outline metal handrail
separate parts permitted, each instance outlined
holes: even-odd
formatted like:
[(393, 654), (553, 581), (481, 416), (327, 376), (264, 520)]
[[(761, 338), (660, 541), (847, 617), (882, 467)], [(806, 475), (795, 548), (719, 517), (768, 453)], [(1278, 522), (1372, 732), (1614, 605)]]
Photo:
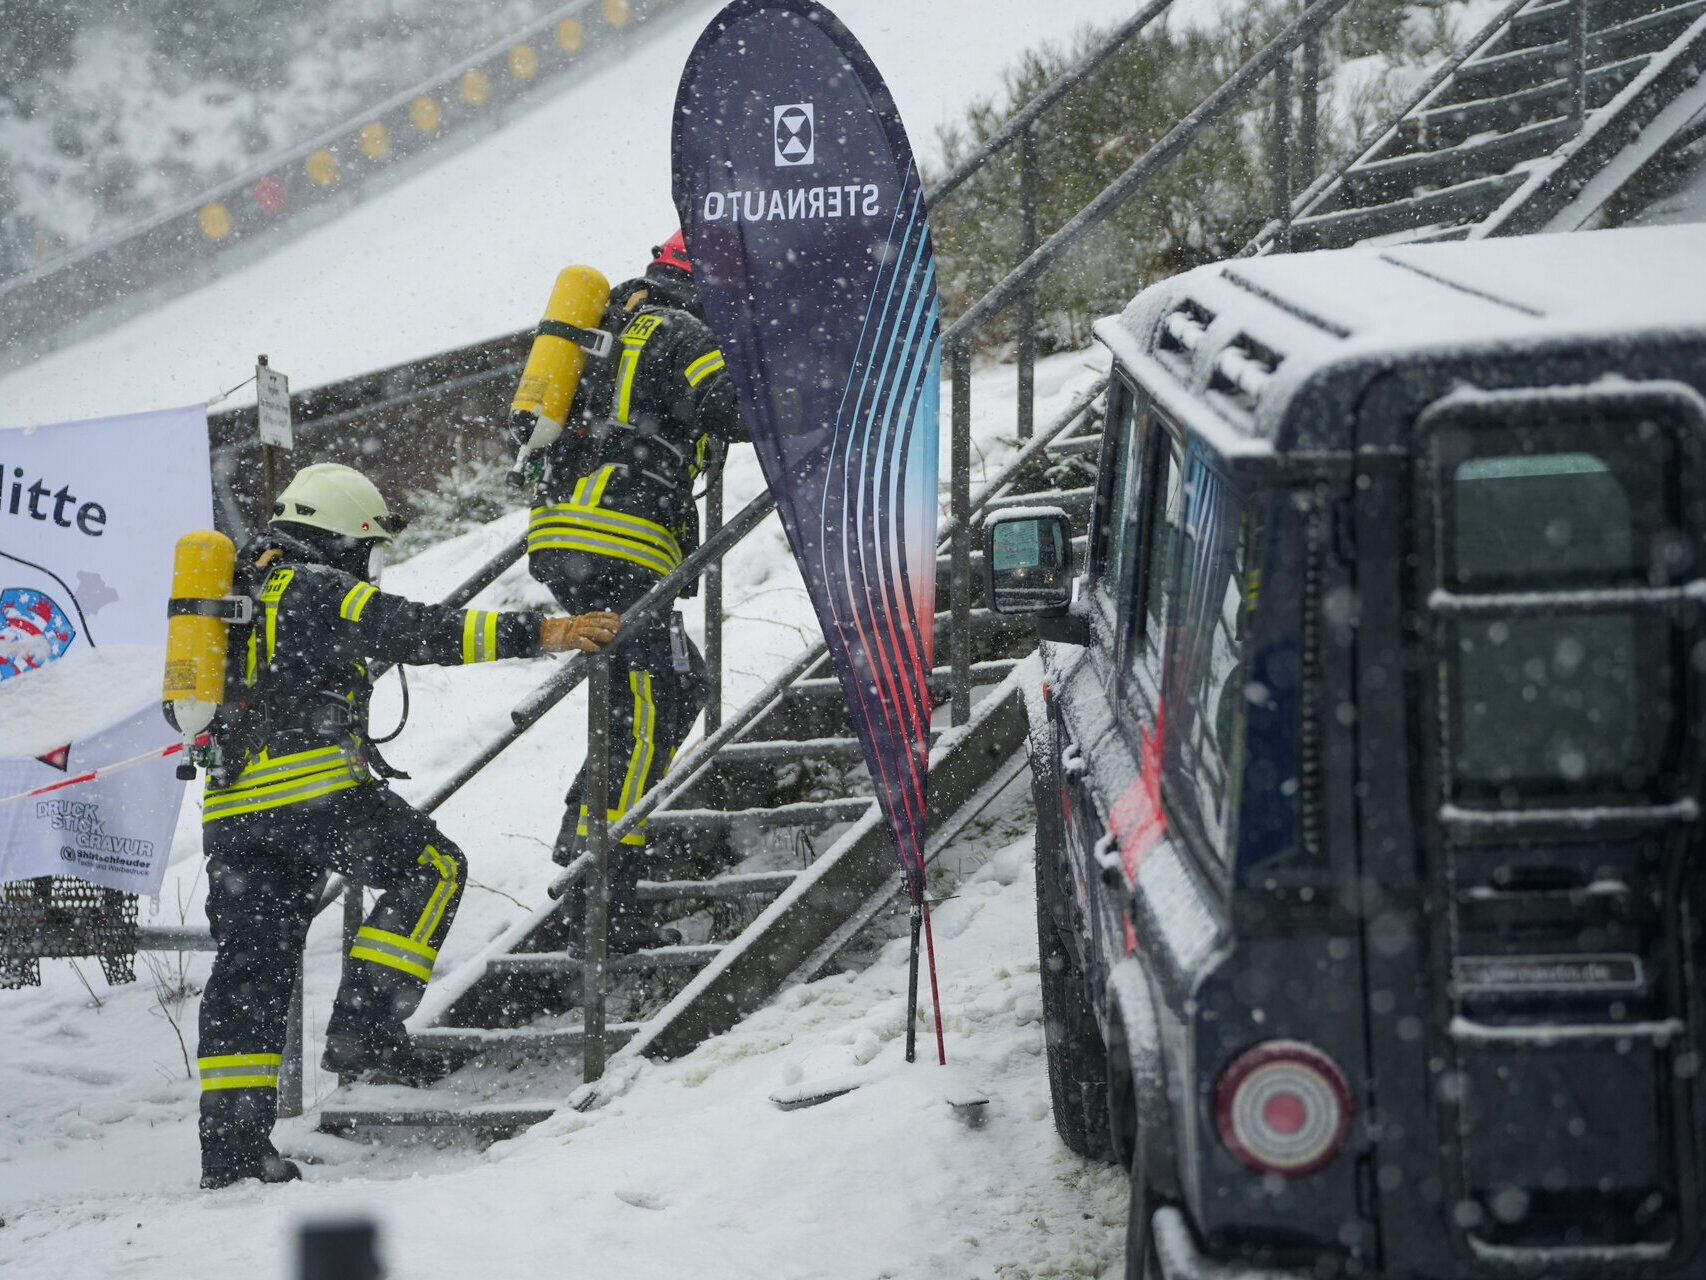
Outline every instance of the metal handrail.
[(1167, 163), (1230, 110), (1287, 55), (1353, 0), (1316, 0), (1176, 126), (951, 325), (941, 335), (945, 350), (970, 341), (996, 315), (1017, 298), (1018, 294), (1138, 192)]
[[(446, 780), (423, 801), (421, 807), (428, 814), (434, 811), (585, 679), (589, 670), (585, 655), (576, 652), (551, 676), (511, 712), (512, 726)], [(679, 566), (622, 615), (623, 628), (631, 633), (634, 624), (661, 608), (751, 530), (775, 507), (775, 498), (767, 490), (685, 558)]]
[(926, 208), (931, 209), (982, 169), (994, 156), (1021, 136), (1044, 112), (1097, 68), (1171, 5), (1172, 0), (1153, 1), (1120, 26), (1102, 43), (1089, 52), (1074, 66), (1046, 86), (975, 152), (962, 161), (924, 194)]

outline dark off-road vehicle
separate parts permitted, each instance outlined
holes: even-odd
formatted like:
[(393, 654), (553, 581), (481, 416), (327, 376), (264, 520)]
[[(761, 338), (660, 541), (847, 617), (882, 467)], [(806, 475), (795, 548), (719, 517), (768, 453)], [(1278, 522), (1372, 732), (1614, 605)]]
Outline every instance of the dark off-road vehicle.
[(1135, 1277), (1704, 1277), (1701, 1048), (1706, 864), (1700, 807), (1706, 674), (1706, 236), (1706, 228), (1603, 232), (1280, 256), (1207, 266), (1154, 287), (1096, 330), (1114, 363), (1092, 527), (1076, 531), (1058, 510), (1008, 511), (985, 525), (991, 607), (1038, 614), (1043, 643), (1027, 698), (1036, 804), (1039, 935), (1056, 1121), (1069, 1146), (1127, 1163), (1133, 1176), (1128, 1273)]

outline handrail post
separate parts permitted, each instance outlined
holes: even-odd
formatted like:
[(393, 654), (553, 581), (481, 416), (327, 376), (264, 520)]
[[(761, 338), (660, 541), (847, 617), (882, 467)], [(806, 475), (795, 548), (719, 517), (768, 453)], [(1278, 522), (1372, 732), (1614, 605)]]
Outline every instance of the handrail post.
[(951, 579), (950, 586), (951, 724), (957, 726), (969, 723), (971, 710), (970, 575), (970, 379), (971, 340), (968, 336), (952, 346), (950, 511), (955, 523), (951, 543)]
[(582, 969), (582, 1001), (584, 1012), (584, 1080), (589, 1083), (600, 1079), (605, 1069), (605, 979), (607, 964), (609, 854), (608, 841), (608, 773), (610, 685), (610, 657), (601, 652), (590, 659), (588, 679), (588, 721), (585, 801), (587, 816), (587, 847), (592, 859), (584, 887), (584, 959)]
[(1280, 223), (1275, 245), (1280, 253), (1291, 252), (1291, 199), (1290, 164), (1291, 62), (1289, 50), (1275, 65), (1273, 73), (1274, 79), (1272, 180), (1273, 217)]
[(1579, 134), (1585, 124), (1587, 92), (1587, 34), (1588, 20), (1586, 0), (1571, 0), (1569, 17), (1570, 69), (1570, 93), (1569, 114), (1572, 134)]
[[(1035, 286), (1029, 283), (1020, 295), (1017, 304), (1017, 437), (1027, 441), (1033, 435), (1036, 343)], [(1021, 135), (1020, 228), (1019, 258), (1021, 262), (1029, 257), (1037, 246), (1039, 178), (1035, 130), (1028, 126)]]
[[(704, 732), (708, 736), (720, 726), (722, 719), (723, 585), (723, 560), (719, 557), (707, 565), (703, 580), (704, 649), (706, 692), (704, 715)], [(713, 452), (706, 492), (706, 539), (713, 537), (722, 528), (724, 499), (723, 478), (724, 450), (721, 441), (714, 441), (711, 447)]]
[(1300, 94), (1299, 147), (1299, 183), (1305, 188), (1312, 184), (1317, 174), (1318, 160), (1319, 98), (1321, 37), (1320, 28), (1311, 28), (1303, 40)]
[(281, 1057), (275, 1113), (281, 1118), (297, 1117), (303, 1113), (304, 1044), (306, 1036), (303, 1002), (303, 963), (300, 954), (296, 962), (287, 1012), (285, 1043)]

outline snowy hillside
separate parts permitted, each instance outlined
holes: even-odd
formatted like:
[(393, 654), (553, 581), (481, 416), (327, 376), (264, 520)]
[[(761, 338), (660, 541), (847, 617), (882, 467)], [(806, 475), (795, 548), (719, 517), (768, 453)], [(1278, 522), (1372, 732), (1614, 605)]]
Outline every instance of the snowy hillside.
[[(393, 186), (344, 216), (209, 285), (0, 377), (0, 425), (24, 425), (194, 403), (244, 379), (261, 351), (301, 390), (535, 324), (557, 270), (572, 262), (590, 262), (615, 280), (642, 268), (648, 251), (675, 226), (669, 171), (670, 116), (677, 78), (701, 24), (687, 21), (655, 39), (642, 61), (610, 68), (440, 166)], [(844, 0), (833, 6), (883, 70), (922, 158), (934, 161), (936, 127), (958, 121), (971, 99), (999, 95), (1002, 72), (1040, 41), (1064, 41), (1083, 24), (1108, 24), (1131, 13), (1131, 0), (1078, 0), (1064, 10), (1032, 0), (937, 0), (901, 5), (888, 0)]]

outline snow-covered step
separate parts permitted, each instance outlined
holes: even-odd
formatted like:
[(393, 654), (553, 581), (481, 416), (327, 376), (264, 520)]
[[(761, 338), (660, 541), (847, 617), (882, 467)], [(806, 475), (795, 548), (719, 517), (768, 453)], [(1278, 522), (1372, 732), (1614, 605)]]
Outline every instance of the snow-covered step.
[[(723, 950), (722, 944), (702, 944), (643, 949), (630, 953), (609, 956), (608, 970), (617, 973), (702, 967)], [(487, 962), (487, 973), (493, 977), (531, 975), (579, 975), (585, 966), (584, 958), (567, 951), (516, 953), (494, 958)]]
[[(659, 810), (647, 820), (648, 837), (677, 856), (728, 855), (747, 838), (756, 838), (759, 833), (794, 828), (818, 828), (855, 821), (864, 815), (872, 802), (868, 796), (734, 810), (706, 807)], [(725, 875), (716, 879), (672, 881), (666, 883), (696, 887), (696, 892), (667, 893), (646, 888), (654, 882), (640, 881), (641, 900), (651, 897), (725, 897), (770, 890), (737, 888), (747, 877)], [(780, 875), (792, 873), (754, 873), (754, 885), (766, 875)], [(847, 729), (845, 710), (835, 728)]]
[(358, 1141), (385, 1141), (402, 1145), (459, 1143), (483, 1147), (509, 1138), (550, 1117), (557, 1107), (537, 1104), (521, 1106), (499, 1104), (463, 1108), (327, 1106), (320, 1111), (318, 1131)]
[[(799, 871), (789, 871), (732, 873), (705, 880), (639, 881), (637, 895), (640, 901), (717, 900), (780, 893), (798, 879)], [(871, 801), (842, 802), (848, 809), (857, 808), (856, 818), (868, 811)]]
[(1524, 183), (1524, 175), (1516, 173), (1494, 175), (1386, 204), (1363, 208), (1354, 208), (1298, 219), (1292, 226), (1292, 242), (1294, 251), (1345, 246), (1375, 235), (1415, 227), (1475, 221), (1490, 214)]
[[(1528, 122), (1556, 115), (1568, 102), (1570, 87), (1566, 77), (1555, 77), (1537, 85), (1505, 95), (1444, 105), (1417, 113), (1406, 121), (1403, 129), (1411, 138), (1424, 139), (1429, 148), (1452, 147), (1472, 137), (1489, 132), (1506, 132)], [(1587, 105), (1590, 112), (1604, 106), (1635, 78), (1650, 60), (1646, 54), (1590, 69), (1587, 78)]]
[[(1556, 79), (1559, 66), (1567, 66), (1572, 55), (1567, 30), (1547, 31), (1554, 38), (1542, 43), (1528, 43), (1465, 62), (1453, 76), (1453, 96), (1463, 101), (1500, 96)], [(1591, 16), (1586, 46), (1589, 67), (1615, 63), (1662, 48), (1681, 35), (1690, 23), (1706, 12), (1706, 0), (1689, 0), (1642, 14), (1625, 14), (1604, 10)]]
[[(459, 1028), (435, 1027), (414, 1032), (411, 1038), (417, 1047), (444, 1054), (460, 1066), (474, 1059), (505, 1064), (532, 1059), (578, 1055), (584, 1047), (584, 1028), (576, 1027)], [(621, 1022), (608, 1024), (606, 1028), (607, 1045), (613, 1051), (637, 1032), (641, 1024)]]
[(1523, 162), (1548, 155), (1572, 135), (1573, 127), (1569, 119), (1559, 116), (1434, 151), (1413, 151), (1352, 166), (1344, 175), (1345, 204), (1363, 206), (1385, 203), (1412, 195), (1421, 187), (1441, 187), (1507, 171)]
[[(1497, 46), (1501, 49), (1554, 43), (1568, 38), (1574, 0), (1551, 0), (1547, 3), (1530, 4), (1508, 22), (1504, 38)], [(1673, 8), (1677, 0), (1589, 0), (1587, 18), (1590, 31), (1650, 13)]]

